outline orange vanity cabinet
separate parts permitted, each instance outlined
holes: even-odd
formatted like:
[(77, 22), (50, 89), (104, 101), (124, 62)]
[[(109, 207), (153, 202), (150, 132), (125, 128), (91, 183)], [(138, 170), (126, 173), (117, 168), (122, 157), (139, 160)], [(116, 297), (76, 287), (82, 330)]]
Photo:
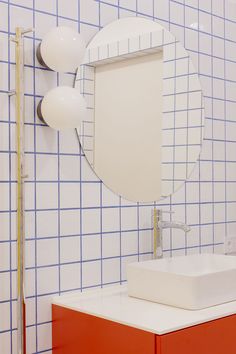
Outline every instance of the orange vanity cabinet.
[(236, 315), (226, 317), (177, 331), (162, 335), (158, 335), (111, 321), (60, 306), (56, 305), (52, 305), (52, 336), (53, 354), (236, 354)]

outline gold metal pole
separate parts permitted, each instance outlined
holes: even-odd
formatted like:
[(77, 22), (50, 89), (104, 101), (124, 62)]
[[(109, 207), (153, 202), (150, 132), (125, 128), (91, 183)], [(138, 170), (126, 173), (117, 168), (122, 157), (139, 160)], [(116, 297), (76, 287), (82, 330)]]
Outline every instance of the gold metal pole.
[(17, 318), (17, 324), (18, 332), (17, 336), (18, 352), (20, 354), (26, 354), (25, 335), (25, 305), (24, 282), (24, 264), (25, 236), (24, 213), (24, 182), (23, 178), (24, 174), (24, 46), (22, 29), (18, 27), (16, 30), (16, 38), (15, 36), (16, 50), (15, 52), (16, 56), (16, 112), (17, 136), (17, 259), (18, 263), (17, 274), (18, 291)]
[(16, 30), (16, 37), (11, 39), (16, 44), (15, 51), (16, 61), (15, 86), (16, 84), (15, 93), (17, 140), (17, 260), (18, 264), (17, 271), (17, 293), (18, 297), (17, 306), (17, 351), (18, 354), (26, 354), (26, 334), (25, 311), (24, 275), (25, 265), (25, 232), (24, 185), (25, 172), (24, 171), (24, 38), (24, 34), (32, 31), (32, 29), (27, 30), (17, 27)]

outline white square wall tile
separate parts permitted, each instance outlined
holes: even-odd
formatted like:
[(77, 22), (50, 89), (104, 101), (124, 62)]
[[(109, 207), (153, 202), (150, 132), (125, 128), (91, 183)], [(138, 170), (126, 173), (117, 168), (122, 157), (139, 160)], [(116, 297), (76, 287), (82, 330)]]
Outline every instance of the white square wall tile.
[(60, 186), (60, 207), (63, 208), (79, 208), (80, 206), (80, 184), (71, 182), (72, 183), (61, 183)]
[(103, 274), (103, 283), (107, 284), (108, 283), (120, 282), (120, 259), (118, 258), (115, 259), (108, 259), (103, 261), (102, 276)]
[(83, 183), (81, 188), (82, 188), (83, 203), (83, 207), (91, 207), (100, 206), (102, 202), (101, 199), (101, 192), (102, 186), (101, 188), (101, 183)]
[(52, 180), (56, 181), (58, 178), (58, 156), (54, 155), (46, 154), (38, 154), (36, 158), (36, 179), (39, 181), (47, 181)]
[(103, 232), (118, 231), (120, 228), (120, 213), (119, 208), (103, 208), (102, 211), (102, 230)]
[(8, 31), (8, 7), (7, 3), (0, 3), (0, 30), (3, 31)]
[(153, 16), (154, 10), (154, 4), (153, 0), (148, 0), (142, 1), (144, 0), (138, 0), (137, 3), (137, 11), (144, 14), (151, 16)]
[(101, 244), (101, 236), (99, 235), (91, 235), (87, 236), (83, 236), (82, 241), (82, 257), (83, 261), (86, 260), (94, 260), (100, 258), (101, 258), (101, 251), (102, 253)]
[(40, 209), (57, 209), (58, 207), (58, 184), (56, 183), (37, 183), (36, 191), (37, 203), (37, 208)]
[(110, 257), (118, 256), (119, 255), (121, 251), (120, 246), (120, 234), (118, 233), (110, 233), (106, 234), (103, 234), (102, 237), (102, 256), (103, 258)]
[(58, 0), (58, 12), (59, 16), (61, 16), (66, 17), (70, 19), (76, 19), (77, 21), (79, 14), (79, 2), (76, 0), (70, 0), (69, 6), (68, 7), (68, 3), (63, 0)]
[(168, 2), (165, 0), (159, 0), (154, 2), (154, 14), (156, 18), (161, 19), (169, 20), (169, 2)]
[(58, 217), (58, 211), (50, 211), (46, 210), (48, 211), (38, 211), (36, 216), (37, 226), (37, 236), (41, 238), (44, 237), (49, 237), (58, 236), (58, 222), (59, 224)]
[(56, 0), (49, 0), (45, 1), (39, 0), (35, 0), (35, 9), (46, 12), (55, 13), (56, 13)]
[(71, 237), (67, 236), (68, 237), (64, 237), (60, 238), (60, 262), (63, 263), (77, 262), (80, 261), (81, 255), (81, 248), (80, 250), (81, 239), (79, 236), (75, 236)]
[(82, 213), (82, 233), (84, 234), (88, 234), (99, 233), (101, 230), (101, 219), (100, 210), (98, 209), (86, 209), (81, 211)]
[(59, 273), (58, 266), (54, 266), (56, 267), (48, 267), (40, 268), (37, 270), (38, 292), (39, 295), (52, 293), (56, 293), (59, 289)]
[(122, 255), (130, 255), (138, 253), (138, 232), (134, 231), (136, 232), (122, 232), (121, 243), (121, 249)]
[(58, 240), (57, 238), (55, 239), (45, 239), (37, 240), (37, 265), (40, 266), (44, 266), (49, 265), (58, 264), (58, 253), (59, 249), (58, 244)]
[(135, 0), (120, 0), (120, 7), (127, 9), (131, 9), (131, 10), (135, 11), (137, 7), (137, 1)]
[(80, 233), (80, 210), (61, 210), (60, 213), (60, 235), (62, 236), (75, 235), (79, 235)]
[(109, 23), (117, 19), (118, 15), (118, 8), (113, 6), (109, 6), (106, 4), (101, 3), (100, 6), (100, 21), (101, 21), (100, 25), (103, 26), (104, 26)]
[(79, 2), (80, 6), (80, 20), (85, 22), (94, 24), (98, 25), (99, 23), (99, 3), (92, 0), (83, 0)]
[(79, 156), (68, 156), (62, 155), (64, 156), (60, 156), (59, 164), (60, 170), (60, 180), (71, 181), (78, 181), (80, 178), (80, 160)]
[(121, 210), (121, 226), (122, 230), (131, 230), (138, 229), (139, 225), (138, 226), (137, 212), (137, 208), (135, 207), (122, 207)]
[(61, 286), (61, 290), (63, 291), (68, 290), (72, 290), (77, 289), (81, 287), (81, 282), (80, 278), (81, 270), (81, 266), (79, 263), (63, 265), (62, 264), (60, 274)]
[(83, 288), (99, 285), (101, 284), (101, 261), (92, 261), (90, 262), (84, 262), (82, 265), (82, 275), (83, 273), (82, 280), (82, 284)]

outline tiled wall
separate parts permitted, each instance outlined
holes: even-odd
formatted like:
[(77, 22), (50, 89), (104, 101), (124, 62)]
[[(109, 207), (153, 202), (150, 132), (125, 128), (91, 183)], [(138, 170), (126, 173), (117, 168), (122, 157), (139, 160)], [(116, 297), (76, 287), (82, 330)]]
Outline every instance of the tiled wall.
[(27, 337), (28, 353), (51, 353), (50, 299), (52, 295), (74, 290), (121, 282), (125, 280), (125, 266), (127, 262), (149, 258), (151, 253), (151, 206), (134, 205), (111, 193), (93, 173), (80, 150), (74, 131), (60, 134), (40, 124), (36, 117), (35, 110), (39, 99), (51, 88), (62, 83), (72, 85), (74, 78), (73, 74), (61, 75), (40, 68), (33, 54), (43, 34), (56, 25), (68, 25), (80, 30), (87, 41), (108, 22), (124, 16), (146, 16), (151, 19), (155, 19), (175, 34), (188, 50), (199, 73), (205, 98), (205, 137), (201, 157), (189, 181), (176, 193), (161, 204), (164, 209), (176, 211), (174, 218), (187, 222), (193, 229), (187, 236), (179, 230), (164, 233), (165, 256), (205, 252), (221, 252), (225, 234), (234, 235), (236, 230), (236, 161), (235, 154), (236, 132), (236, 3), (232, 0), (102, 0), (0, 0), (0, 180), (0, 354), (16, 354), (16, 183), (15, 164), (16, 160), (14, 98), (8, 98), (5, 92), (14, 87), (14, 44), (9, 44), (9, 35), (13, 34), (16, 26), (35, 27), (35, 34), (27, 37), (26, 42), (25, 96), (26, 104), (26, 166), (29, 177), (26, 183), (26, 259)]

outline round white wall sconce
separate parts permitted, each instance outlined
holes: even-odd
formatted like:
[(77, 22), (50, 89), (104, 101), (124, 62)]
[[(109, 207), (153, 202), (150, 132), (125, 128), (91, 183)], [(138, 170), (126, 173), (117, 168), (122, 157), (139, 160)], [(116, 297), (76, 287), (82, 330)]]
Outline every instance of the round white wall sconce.
[(49, 32), (45, 36), (42, 41), (39, 45), (37, 49), (36, 55), (38, 60), (41, 65), (57, 72), (72, 72), (76, 70), (81, 63), (83, 59), (85, 52), (86, 47), (81, 35), (72, 28), (62, 26), (54, 28)]
[(37, 108), (37, 112), (39, 119), (50, 127), (56, 130), (65, 130), (79, 127), (82, 118), (86, 119), (86, 104), (85, 100), (78, 90), (74, 88), (65, 86), (59, 86), (49, 91), (39, 103)]

